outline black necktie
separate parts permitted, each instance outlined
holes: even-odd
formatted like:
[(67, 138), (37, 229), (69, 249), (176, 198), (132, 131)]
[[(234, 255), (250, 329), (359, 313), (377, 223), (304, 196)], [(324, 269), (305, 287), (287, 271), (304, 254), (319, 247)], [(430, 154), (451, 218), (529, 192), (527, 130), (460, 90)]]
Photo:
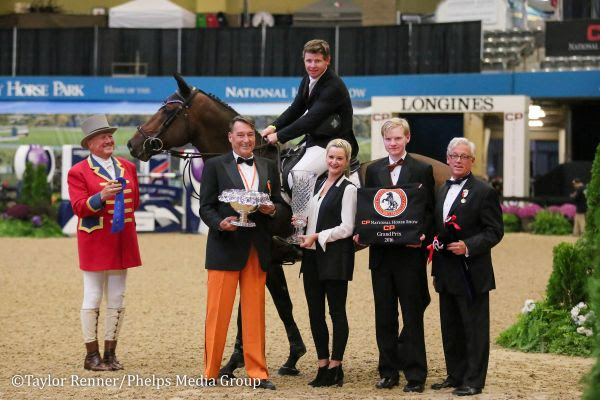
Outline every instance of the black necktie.
[(402, 166), (404, 161), (404, 159), (400, 158), (402, 159), (400, 159), (394, 163), (388, 165), (387, 167), (390, 172), (393, 171), (396, 167), (397, 166)]
[(254, 162), (254, 158), (250, 158), (246, 159), (241, 157), (238, 157), (237, 160), (237, 164), (240, 164), (245, 163), (250, 166), (252, 166)]
[(455, 184), (459, 185), (460, 184), (471, 176), (471, 174), (469, 174), (465, 176), (464, 177), (453, 180), (449, 179), (446, 181), (446, 185), (451, 186)]

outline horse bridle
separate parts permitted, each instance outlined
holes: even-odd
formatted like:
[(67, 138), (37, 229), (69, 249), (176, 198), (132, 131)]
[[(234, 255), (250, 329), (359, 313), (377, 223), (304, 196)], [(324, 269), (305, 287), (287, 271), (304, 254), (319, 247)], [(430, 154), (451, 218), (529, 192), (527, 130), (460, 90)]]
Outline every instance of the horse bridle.
[[(189, 132), (188, 111), (194, 98), (200, 91), (194, 87), (188, 97), (184, 99), (178, 91), (176, 94), (181, 99), (176, 99), (166, 100), (161, 107), (161, 109), (166, 107), (167, 105), (175, 103), (179, 104), (176, 110), (170, 114), (167, 118), (159, 127), (157, 131), (152, 132), (144, 130), (141, 125), (137, 126), (137, 130), (145, 139), (141, 147), (151, 155), (163, 153), (167, 153), (182, 159), (200, 158), (208, 156), (213, 156), (220, 155), (223, 153), (192, 152), (185, 152), (168, 149), (163, 149), (163, 142), (160, 138), (168, 129), (173, 122), (183, 113), (185, 124), (185, 130)], [(269, 146), (269, 142), (265, 142), (255, 147), (255, 150), (261, 150), (265, 147)]]
[(177, 91), (176, 94), (181, 99), (176, 99), (166, 100), (161, 107), (161, 109), (166, 107), (167, 105), (175, 103), (179, 104), (176, 110), (173, 112), (166, 118), (155, 132), (145, 131), (140, 124), (137, 129), (145, 139), (142, 145), (143, 150), (152, 155), (163, 152), (163, 142), (160, 137), (180, 115), (184, 115), (185, 127), (186, 132), (189, 130), (188, 111), (194, 98), (198, 92), (197, 88), (192, 88), (191, 92), (188, 97), (184, 99)]

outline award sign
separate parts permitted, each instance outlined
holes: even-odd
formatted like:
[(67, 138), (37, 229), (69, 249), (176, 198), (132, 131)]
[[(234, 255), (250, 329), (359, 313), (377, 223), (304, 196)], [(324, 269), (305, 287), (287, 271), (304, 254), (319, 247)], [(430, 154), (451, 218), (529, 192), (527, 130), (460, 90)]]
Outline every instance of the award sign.
[(427, 198), (424, 186), (420, 184), (408, 184), (389, 188), (378, 189), (372, 188), (359, 188), (357, 196), (356, 231), (360, 236), (360, 242), (366, 244), (386, 244), (397, 245), (416, 244), (420, 243), (419, 238), (423, 232), (422, 226), (424, 221), (425, 205)]

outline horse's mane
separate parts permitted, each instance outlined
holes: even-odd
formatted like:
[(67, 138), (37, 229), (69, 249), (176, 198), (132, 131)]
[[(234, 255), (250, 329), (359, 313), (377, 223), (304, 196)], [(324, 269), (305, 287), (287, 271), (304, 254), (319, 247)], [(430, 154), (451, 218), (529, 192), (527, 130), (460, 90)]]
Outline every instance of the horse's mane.
[(196, 88), (197, 91), (205, 95), (228, 110), (232, 112), (233, 112), (236, 116), (240, 114), (228, 104), (217, 96), (211, 93), (208, 93), (200, 89)]

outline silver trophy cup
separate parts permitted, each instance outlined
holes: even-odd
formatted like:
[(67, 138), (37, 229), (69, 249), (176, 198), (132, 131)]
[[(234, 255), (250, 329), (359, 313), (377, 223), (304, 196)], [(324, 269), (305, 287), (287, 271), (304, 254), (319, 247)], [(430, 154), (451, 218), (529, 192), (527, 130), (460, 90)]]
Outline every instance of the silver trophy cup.
[(287, 242), (293, 244), (299, 244), (303, 242), (298, 236), (303, 234), (303, 230), (307, 223), (308, 205), (310, 200), (313, 195), (314, 189), (318, 176), (314, 171), (294, 170), (291, 171), (293, 183), (291, 202), (293, 217), (292, 225), (294, 226), (295, 230), (294, 234), (287, 239)]
[(255, 212), (260, 205), (270, 204), (271, 202), (268, 194), (256, 191), (249, 191), (238, 189), (227, 189), (229, 190), (224, 190), (218, 198), (220, 201), (229, 203), (234, 210), (240, 215), (239, 220), (230, 222), (233, 225), (244, 227), (254, 227), (257, 225), (248, 219), (248, 214)]

